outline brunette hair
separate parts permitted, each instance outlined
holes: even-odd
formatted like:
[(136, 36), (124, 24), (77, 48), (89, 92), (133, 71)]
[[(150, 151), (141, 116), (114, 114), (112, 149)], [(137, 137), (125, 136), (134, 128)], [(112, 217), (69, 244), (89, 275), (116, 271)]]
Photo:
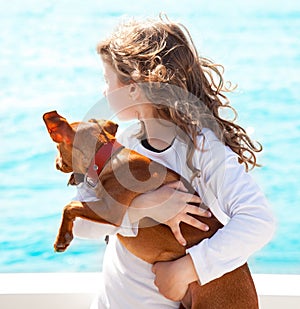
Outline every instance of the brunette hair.
[[(243, 128), (235, 123), (237, 114), (225, 94), (233, 90), (231, 83), (225, 83), (223, 76), (223, 67), (204, 57), (199, 57), (196, 49), (188, 30), (181, 24), (172, 22), (160, 16), (156, 21), (151, 19), (139, 21), (134, 19), (121, 23), (114, 33), (107, 39), (98, 44), (97, 51), (102, 57), (104, 61), (110, 64), (115, 70), (121, 83), (127, 85), (132, 82), (139, 83), (145, 92), (148, 99), (152, 102), (158, 118), (169, 120), (176, 124), (189, 138), (188, 143), (187, 164), (194, 173), (198, 172), (192, 163), (192, 158), (195, 148), (199, 147), (196, 141), (197, 135), (201, 134), (201, 129), (205, 127), (212, 129), (217, 136), (238, 155), (239, 163), (244, 163), (247, 171), (257, 166), (256, 153), (262, 150), (261, 144), (253, 142)], [(235, 116), (233, 120), (223, 119), (220, 114), (222, 108), (231, 109)], [(144, 135), (142, 122), (142, 131), (140, 137)]]

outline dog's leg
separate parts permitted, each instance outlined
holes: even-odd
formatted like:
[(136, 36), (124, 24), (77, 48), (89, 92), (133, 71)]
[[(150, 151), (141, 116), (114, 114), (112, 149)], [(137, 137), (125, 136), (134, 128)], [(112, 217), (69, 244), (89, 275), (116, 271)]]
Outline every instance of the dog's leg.
[(56, 240), (54, 244), (54, 248), (56, 252), (61, 252), (65, 251), (71, 242), (73, 238), (73, 233), (72, 231), (73, 227), (73, 223), (76, 217), (78, 217), (86, 219), (100, 223), (104, 223), (108, 224), (110, 223), (99, 216), (87, 206), (87, 203), (83, 202), (76, 201), (72, 201), (71, 203), (65, 206), (63, 211), (62, 220)]

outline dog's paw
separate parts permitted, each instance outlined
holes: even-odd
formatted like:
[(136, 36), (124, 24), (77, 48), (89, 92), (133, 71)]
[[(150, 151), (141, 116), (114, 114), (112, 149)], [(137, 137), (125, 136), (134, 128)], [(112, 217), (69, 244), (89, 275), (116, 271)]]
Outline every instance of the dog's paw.
[(64, 252), (66, 249), (68, 247), (62, 244), (56, 244), (55, 242), (54, 247), (54, 251), (57, 252)]
[(73, 238), (73, 235), (69, 233), (67, 233), (63, 236), (58, 236), (57, 239), (54, 244), (54, 248), (55, 252), (64, 252), (67, 248), (71, 242)]

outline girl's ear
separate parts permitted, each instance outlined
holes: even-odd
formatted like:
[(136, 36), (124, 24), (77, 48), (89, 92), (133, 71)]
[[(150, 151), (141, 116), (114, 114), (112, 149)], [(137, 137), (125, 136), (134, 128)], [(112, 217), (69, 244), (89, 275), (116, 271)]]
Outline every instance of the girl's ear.
[(136, 83), (131, 83), (128, 87), (129, 95), (133, 101), (137, 101), (137, 99), (139, 99), (141, 94), (140, 92), (141, 90)]
[(48, 131), (53, 141), (57, 143), (61, 143), (64, 142), (69, 144), (73, 142), (75, 134), (75, 132), (65, 118), (61, 116), (55, 111), (51, 111), (51, 112), (46, 113), (43, 115), (43, 119), (46, 125)]

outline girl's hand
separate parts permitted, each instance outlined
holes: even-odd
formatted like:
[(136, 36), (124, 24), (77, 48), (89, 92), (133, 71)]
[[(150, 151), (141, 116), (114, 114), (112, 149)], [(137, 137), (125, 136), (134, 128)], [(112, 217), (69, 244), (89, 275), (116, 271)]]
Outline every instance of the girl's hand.
[(153, 265), (152, 271), (155, 275), (155, 279), (154, 283), (158, 288), (159, 292), (167, 298), (176, 301), (181, 301), (184, 297), (187, 291), (189, 284), (194, 281), (199, 280), (196, 272), (191, 258), (189, 254), (177, 260), (169, 262), (158, 262)]
[(207, 225), (192, 217), (191, 215), (196, 215), (206, 217), (210, 217), (212, 213), (199, 207), (188, 204), (189, 203), (202, 203), (202, 200), (198, 196), (188, 193), (188, 190), (184, 186), (182, 182), (178, 181), (163, 186), (156, 190), (145, 193), (135, 198), (132, 203), (128, 211), (131, 222), (139, 221), (142, 217), (149, 217), (161, 223), (163, 223), (169, 226), (178, 242), (185, 247), (186, 242), (180, 230), (180, 222), (184, 222), (201, 230), (206, 231), (210, 228)]
[[(188, 194), (191, 198), (191, 200), (186, 200), (185, 204), (180, 211), (168, 220), (163, 223), (169, 226), (178, 242), (185, 247), (186, 241), (183, 236), (180, 229), (180, 223), (183, 222), (201, 230), (208, 231), (209, 227), (205, 224), (191, 216), (191, 214), (206, 217), (210, 217), (212, 213), (199, 207), (194, 205), (188, 204), (188, 202), (199, 203), (203, 203), (199, 196), (192, 195), (188, 193), (183, 194), (185, 195), (181, 195), (181, 198), (186, 198)], [(184, 186), (182, 182), (169, 183), (166, 187), (172, 188), (181, 192), (188, 192)], [(181, 202), (184, 204), (184, 201)]]

